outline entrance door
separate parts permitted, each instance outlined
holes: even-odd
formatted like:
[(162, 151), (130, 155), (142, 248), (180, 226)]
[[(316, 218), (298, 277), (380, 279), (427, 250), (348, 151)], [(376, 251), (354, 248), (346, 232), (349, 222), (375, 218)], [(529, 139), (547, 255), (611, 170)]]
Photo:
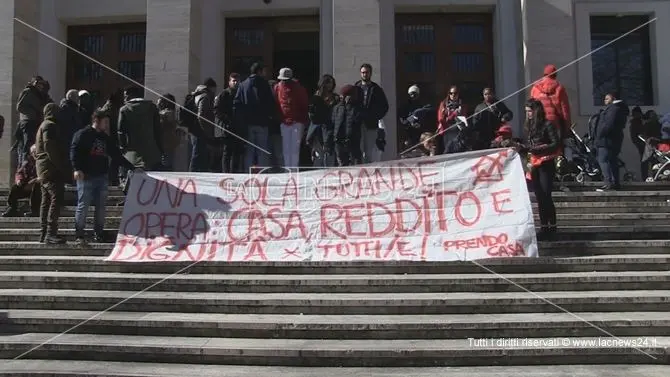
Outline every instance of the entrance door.
[(422, 97), (436, 105), (446, 96), (449, 86), (458, 85), (463, 99), (472, 108), (482, 101), (481, 93), (483, 88), (494, 84), (494, 66), (492, 24), (492, 14), (485, 13), (465, 14), (396, 14), (396, 40), (397, 102), (400, 108), (407, 100), (407, 90), (413, 83), (420, 87)]
[[(127, 23), (125, 24), (111, 24), (76, 26), (69, 26), (68, 31), (68, 44), (105, 65), (142, 84), (144, 84), (146, 40), (146, 23)], [(68, 50), (66, 80), (67, 88), (84, 89), (90, 92), (94, 98), (96, 105), (101, 105), (107, 97), (118, 90), (134, 84), (118, 74), (107, 69), (78, 54)]]
[(246, 18), (242, 19), (230, 18), (226, 20), (226, 75), (237, 71), (244, 79), (249, 73), (250, 65), (255, 61), (262, 61), (268, 68), (269, 79), (276, 79), (279, 69), (283, 67), (289, 67), (293, 69), (296, 77), (310, 90), (319, 79), (319, 21), (317, 16), (296, 16), (294, 17), (280, 17)]
[(274, 43), (273, 64), (276, 72), (283, 67), (288, 67), (292, 69), (295, 76), (307, 90), (310, 94), (315, 92), (318, 83), (320, 67), (319, 66), (319, 32), (281, 32), (275, 34)]

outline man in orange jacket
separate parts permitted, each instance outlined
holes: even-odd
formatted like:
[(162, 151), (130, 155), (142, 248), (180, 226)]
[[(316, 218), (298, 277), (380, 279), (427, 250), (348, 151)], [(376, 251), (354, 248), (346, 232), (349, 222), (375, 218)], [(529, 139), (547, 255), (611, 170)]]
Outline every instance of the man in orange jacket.
[(550, 64), (544, 68), (544, 77), (534, 84), (531, 90), (530, 96), (542, 102), (545, 112), (547, 120), (552, 122), (555, 126), (559, 128), (559, 135), (562, 139), (566, 139), (570, 134), (571, 120), (569, 98), (568, 100), (567, 92), (562, 84), (557, 80), (556, 67)]

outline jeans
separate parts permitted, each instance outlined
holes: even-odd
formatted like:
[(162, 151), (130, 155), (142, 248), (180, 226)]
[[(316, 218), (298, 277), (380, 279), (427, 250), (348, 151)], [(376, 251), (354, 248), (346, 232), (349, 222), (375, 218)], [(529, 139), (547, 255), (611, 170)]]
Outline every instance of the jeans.
[(267, 127), (253, 125), (248, 128), (247, 140), (254, 145), (246, 144), (245, 147), (245, 160), (244, 171), (245, 173), (249, 172), (252, 166), (257, 166), (261, 168), (266, 168), (270, 167), (270, 162), (269, 155), (262, 150), (259, 150), (256, 146), (268, 151), (269, 147), (269, 131)]
[(284, 159), (284, 166), (288, 168), (299, 168), (299, 163), (301, 143), (305, 125), (300, 123), (294, 123), (292, 124), (281, 124), (282, 152)]
[(88, 210), (91, 205), (95, 205), (94, 228), (95, 235), (102, 235), (105, 221), (105, 207), (108, 194), (108, 175), (100, 175), (102, 176), (85, 177), (85, 179), (77, 181), (77, 205), (75, 215), (75, 229), (77, 238), (83, 238), (85, 234), (86, 221)]
[(611, 186), (619, 186), (620, 182), (619, 169), (618, 151), (610, 148), (598, 147), (597, 150), (597, 158), (603, 175), (603, 179), (606, 185)]
[(41, 183), (41, 190), (42, 196), (40, 208), (40, 216), (41, 228), (50, 236), (56, 236), (58, 231), (58, 222), (60, 215), (60, 210), (62, 206), (64, 198), (64, 182), (60, 181), (51, 181), (43, 180)]
[(36, 136), (39, 126), (38, 122), (31, 120), (22, 120), (18, 122), (18, 129), (16, 134), (17, 138), (17, 150), (16, 150), (18, 162), (17, 166), (21, 166), (23, 162), (27, 159), (27, 157), (30, 153), (30, 148), (35, 142)]
[(190, 135), (191, 145), (192, 146), (191, 153), (191, 157), (189, 169), (190, 172), (209, 172), (211, 169), (211, 155), (208, 144), (204, 138), (201, 138)]
[(539, 167), (534, 167), (531, 171), (532, 183), (538, 206), (540, 221), (542, 226), (545, 227), (549, 225), (554, 226), (556, 225), (556, 211), (552, 196), (553, 184), (555, 173), (555, 164), (553, 160), (542, 163)]

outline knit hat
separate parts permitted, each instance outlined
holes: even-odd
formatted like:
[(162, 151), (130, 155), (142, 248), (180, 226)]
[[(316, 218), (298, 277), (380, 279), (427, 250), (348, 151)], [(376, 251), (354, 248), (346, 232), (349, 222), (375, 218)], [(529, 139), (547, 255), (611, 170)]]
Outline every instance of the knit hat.
[(553, 76), (555, 77), (557, 70), (556, 66), (552, 64), (548, 64), (550, 65), (546, 65), (543, 72), (544, 76)]
[(502, 136), (511, 136), (513, 133), (512, 127), (508, 125), (503, 125), (496, 131), (497, 135)]
[(352, 96), (355, 92), (357, 88), (353, 85), (346, 85), (341, 88), (340, 93), (343, 96)]

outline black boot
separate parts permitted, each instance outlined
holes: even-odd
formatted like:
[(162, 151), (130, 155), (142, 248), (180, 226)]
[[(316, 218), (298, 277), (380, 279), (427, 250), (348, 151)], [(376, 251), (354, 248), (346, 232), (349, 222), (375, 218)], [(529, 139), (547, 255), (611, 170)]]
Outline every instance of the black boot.
[(549, 237), (549, 227), (546, 225), (542, 225), (540, 231), (536, 233), (537, 237), (537, 240), (541, 242), (543, 241), (547, 241)]
[(67, 241), (63, 238), (57, 235), (47, 235), (45, 239), (45, 243), (47, 244), (54, 245), (59, 245), (67, 243), (65, 242)]
[(18, 210), (17, 209), (13, 207), (9, 207), (2, 215), (2, 217), (15, 217), (19, 216)]
[(42, 226), (41, 229), (40, 238), (39, 242), (41, 243), (45, 243), (46, 242), (47, 232), (47, 228), (46, 226)]

